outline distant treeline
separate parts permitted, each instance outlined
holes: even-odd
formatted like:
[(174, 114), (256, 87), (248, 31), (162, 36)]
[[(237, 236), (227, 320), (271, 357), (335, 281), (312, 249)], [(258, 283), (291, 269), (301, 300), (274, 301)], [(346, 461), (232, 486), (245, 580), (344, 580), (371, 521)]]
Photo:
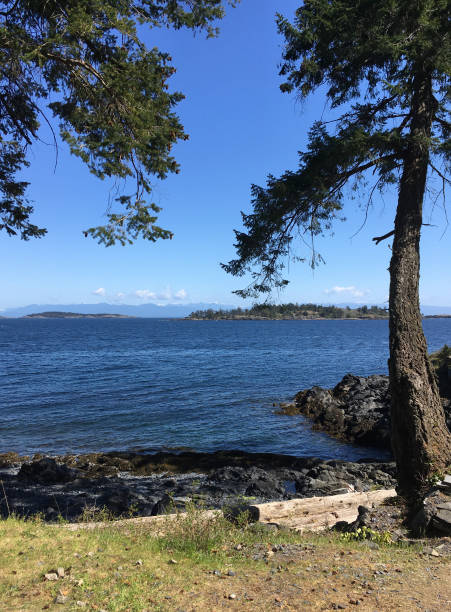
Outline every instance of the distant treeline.
[(350, 319), (354, 318), (365, 319), (388, 318), (388, 309), (375, 306), (370, 307), (365, 305), (357, 308), (316, 305), (311, 303), (303, 304), (288, 303), (279, 305), (263, 304), (257, 304), (248, 309), (237, 308), (228, 310), (215, 310), (211, 309), (194, 311), (189, 315), (188, 319), (205, 320), (232, 319), (322, 319)]
[(35, 313), (23, 316), (22, 318), (132, 318), (127, 315), (117, 314), (102, 313), (94, 314), (86, 314), (69, 312), (55, 311), (47, 311), (39, 313)]

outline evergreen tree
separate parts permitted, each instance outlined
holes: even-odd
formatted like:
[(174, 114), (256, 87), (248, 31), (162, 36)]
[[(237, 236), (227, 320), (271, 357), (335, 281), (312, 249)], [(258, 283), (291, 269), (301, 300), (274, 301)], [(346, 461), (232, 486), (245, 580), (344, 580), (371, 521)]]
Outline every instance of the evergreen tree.
[[(451, 157), (449, 112), (451, 55), (449, 0), (306, 0), (297, 11), (293, 23), (278, 15), (278, 26), (286, 41), (281, 72), (286, 79), (281, 90), (295, 93), (302, 99), (321, 86), (325, 88), (331, 108), (343, 108), (340, 120), (330, 123), (317, 121), (310, 131), (308, 149), (300, 154), (299, 168), (277, 177), (269, 176), (266, 187), (253, 186), (253, 213), (243, 216), (245, 232), (236, 232), (237, 258), (223, 267), (237, 276), (252, 270), (253, 282), (247, 289), (236, 292), (243, 296), (266, 292), (273, 286), (284, 286), (283, 268), (295, 234), (320, 235), (329, 228), (342, 209), (346, 186), (356, 180), (375, 177), (372, 191), (394, 184), (398, 190), (398, 205), (393, 229), (374, 239), (377, 243), (393, 236), (389, 299), (390, 353), (389, 368), (392, 403), (392, 444), (398, 470), (398, 491), (413, 502), (421, 496), (434, 472), (442, 470), (451, 460), (451, 442), (433, 373), (428, 359), (419, 306), (419, 245), (425, 187), (429, 172), (436, 172), (445, 187)], [(313, 251), (312, 264), (316, 264), (321, 257)]]
[(132, 179), (133, 193), (117, 197), (118, 209), (108, 214), (105, 226), (89, 228), (85, 233), (107, 245), (130, 242), (139, 236), (152, 241), (173, 237), (172, 233), (156, 225), (158, 206), (144, 199), (151, 191), (149, 175), (164, 179), (169, 172), (178, 172), (178, 165), (170, 151), (175, 142), (188, 138), (173, 108), (183, 97), (182, 93), (169, 93), (167, 81), (174, 72), (169, 55), (155, 48), (147, 49), (139, 37), (138, 26), (205, 29), (210, 36), (217, 32), (212, 23), (223, 15), (222, 0), (48, 0), (11, 0), (1, 3), (0, 20), (0, 229), (24, 239), (43, 236), (47, 231), (29, 221), (34, 208), (26, 196), (27, 182), (16, 177), (28, 165), (27, 150), (37, 138), (40, 121), (50, 123), (49, 113), (58, 121), (62, 139), (67, 142), (72, 153), (80, 157), (94, 175), (100, 178)]

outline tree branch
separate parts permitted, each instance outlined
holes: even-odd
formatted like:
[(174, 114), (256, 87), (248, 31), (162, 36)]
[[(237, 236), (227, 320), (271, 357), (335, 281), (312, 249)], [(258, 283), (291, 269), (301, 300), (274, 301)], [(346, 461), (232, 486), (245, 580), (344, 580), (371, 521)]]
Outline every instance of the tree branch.
[(444, 128), (448, 130), (451, 129), (451, 124), (445, 120), (444, 120), (437, 116), (435, 116), (434, 119), (434, 121), (438, 123)]
[(433, 169), (431, 170), (435, 171), (445, 184), (445, 182), (446, 182), (451, 185), (451, 181), (445, 176), (429, 161), (429, 166)]
[(70, 66), (78, 66), (84, 69), (91, 74), (103, 85), (108, 92), (109, 88), (106, 83), (101, 73), (96, 70), (93, 65), (83, 60), (79, 59), (56, 54), (50, 53), (44, 51), (43, 54), (46, 57), (52, 60), (60, 62), (66, 64)]
[(376, 245), (377, 245), (382, 241), (394, 235), (395, 231), (394, 229), (386, 234), (378, 237), (373, 237), (372, 240), (375, 241)]

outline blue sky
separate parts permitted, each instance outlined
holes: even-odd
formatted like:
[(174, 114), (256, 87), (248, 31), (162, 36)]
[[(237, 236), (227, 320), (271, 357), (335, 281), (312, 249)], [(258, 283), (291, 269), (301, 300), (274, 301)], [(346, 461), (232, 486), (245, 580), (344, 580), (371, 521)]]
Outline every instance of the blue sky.
[[(108, 302), (136, 304), (144, 302), (214, 302), (243, 305), (230, 291), (243, 286), (243, 280), (227, 276), (218, 264), (234, 258), (234, 228), (240, 228), (240, 210), (250, 211), (250, 184), (264, 184), (267, 173), (277, 174), (297, 166), (297, 151), (305, 147), (307, 131), (314, 120), (329, 113), (321, 92), (300, 105), (294, 96), (280, 93), (278, 70), (283, 40), (277, 34), (274, 16), (277, 10), (291, 16), (300, 0), (245, 0), (235, 9), (229, 9), (217, 40), (187, 32), (145, 31), (146, 44), (170, 51), (177, 71), (171, 86), (187, 95), (177, 109), (190, 139), (177, 145), (175, 152), (182, 171), (163, 182), (155, 181), (154, 200), (163, 208), (159, 224), (175, 232), (175, 239), (154, 244), (138, 241), (134, 246), (105, 248), (82, 236), (82, 229), (102, 223), (112, 185), (94, 178), (78, 159), (71, 157), (64, 144), (60, 146), (55, 170), (55, 148), (38, 142), (32, 151), (26, 177), (31, 183), (29, 194), (35, 203), (34, 221), (49, 229), (45, 238), (26, 242), (0, 235), (1, 280), (0, 309), (34, 303), (54, 304)], [(352, 238), (363, 222), (365, 199), (349, 202), (345, 208), (346, 222), (336, 224), (334, 236), (318, 240), (317, 247), (327, 261), (313, 273), (305, 264), (292, 265), (289, 271), (290, 285), (277, 299), (283, 301), (335, 303), (348, 302), (381, 303), (387, 299), (389, 252), (387, 241), (376, 247), (370, 239), (392, 229), (396, 198), (395, 190), (374, 204), (364, 228)], [(434, 226), (423, 228), (421, 300), (424, 305), (451, 305), (451, 256), (450, 235), (440, 202), (431, 213), (431, 203), (426, 204), (426, 221)], [(42, 137), (51, 143), (51, 137), (43, 128)]]

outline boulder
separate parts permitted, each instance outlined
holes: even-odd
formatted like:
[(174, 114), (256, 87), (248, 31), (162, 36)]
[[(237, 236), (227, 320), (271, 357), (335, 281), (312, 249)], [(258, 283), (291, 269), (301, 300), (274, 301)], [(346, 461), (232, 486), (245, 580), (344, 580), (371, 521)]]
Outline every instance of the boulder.
[(236, 524), (240, 524), (240, 521), (244, 519), (246, 521), (251, 523), (258, 522), (260, 517), (260, 511), (258, 507), (253, 505), (241, 504), (237, 504), (229, 506), (223, 508), (223, 513), (225, 518), (229, 521)]
[(442, 535), (451, 536), (451, 492), (445, 491), (439, 486), (431, 490), (425, 497), (420, 507), (414, 515), (410, 522), (410, 527), (413, 533), (418, 536), (431, 535)]
[[(299, 392), (295, 397), (295, 403), (297, 411), (312, 420), (314, 428), (325, 432), (344, 441), (365, 446), (372, 446), (381, 448), (390, 449), (390, 397), (388, 377), (383, 375), (374, 375), (367, 377), (356, 376), (352, 374), (346, 374), (340, 382), (332, 389), (325, 389), (315, 386), (310, 389)], [(441, 398), (448, 427), (451, 431), (451, 401), (447, 398)], [(291, 406), (287, 414), (294, 414)]]
[(151, 516), (153, 516), (170, 513), (175, 511), (174, 501), (173, 501), (172, 497), (165, 493), (162, 498), (155, 503), (153, 507), (151, 512)]
[(28, 463), (24, 463), (19, 470), (18, 477), (23, 480), (50, 485), (66, 483), (73, 481), (79, 477), (79, 470), (70, 468), (63, 464), (57, 463), (55, 459), (50, 457), (44, 457), (38, 460)]
[(432, 528), (439, 532), (448, 536), (451, 536), (451, 499), (450, 501), (437, 505), (436, 513), (432, 516), (431, 523)]
[(279, 483), (272, 480), (262, 481), (264, 480), (258, 480), (253, 482), (246, 488), (245, 493), (246, 496), (253, 497), (266, 498), (271, 499), (274, 495), (278, 495), (282, 496), (286, 493), (286, 488)]

